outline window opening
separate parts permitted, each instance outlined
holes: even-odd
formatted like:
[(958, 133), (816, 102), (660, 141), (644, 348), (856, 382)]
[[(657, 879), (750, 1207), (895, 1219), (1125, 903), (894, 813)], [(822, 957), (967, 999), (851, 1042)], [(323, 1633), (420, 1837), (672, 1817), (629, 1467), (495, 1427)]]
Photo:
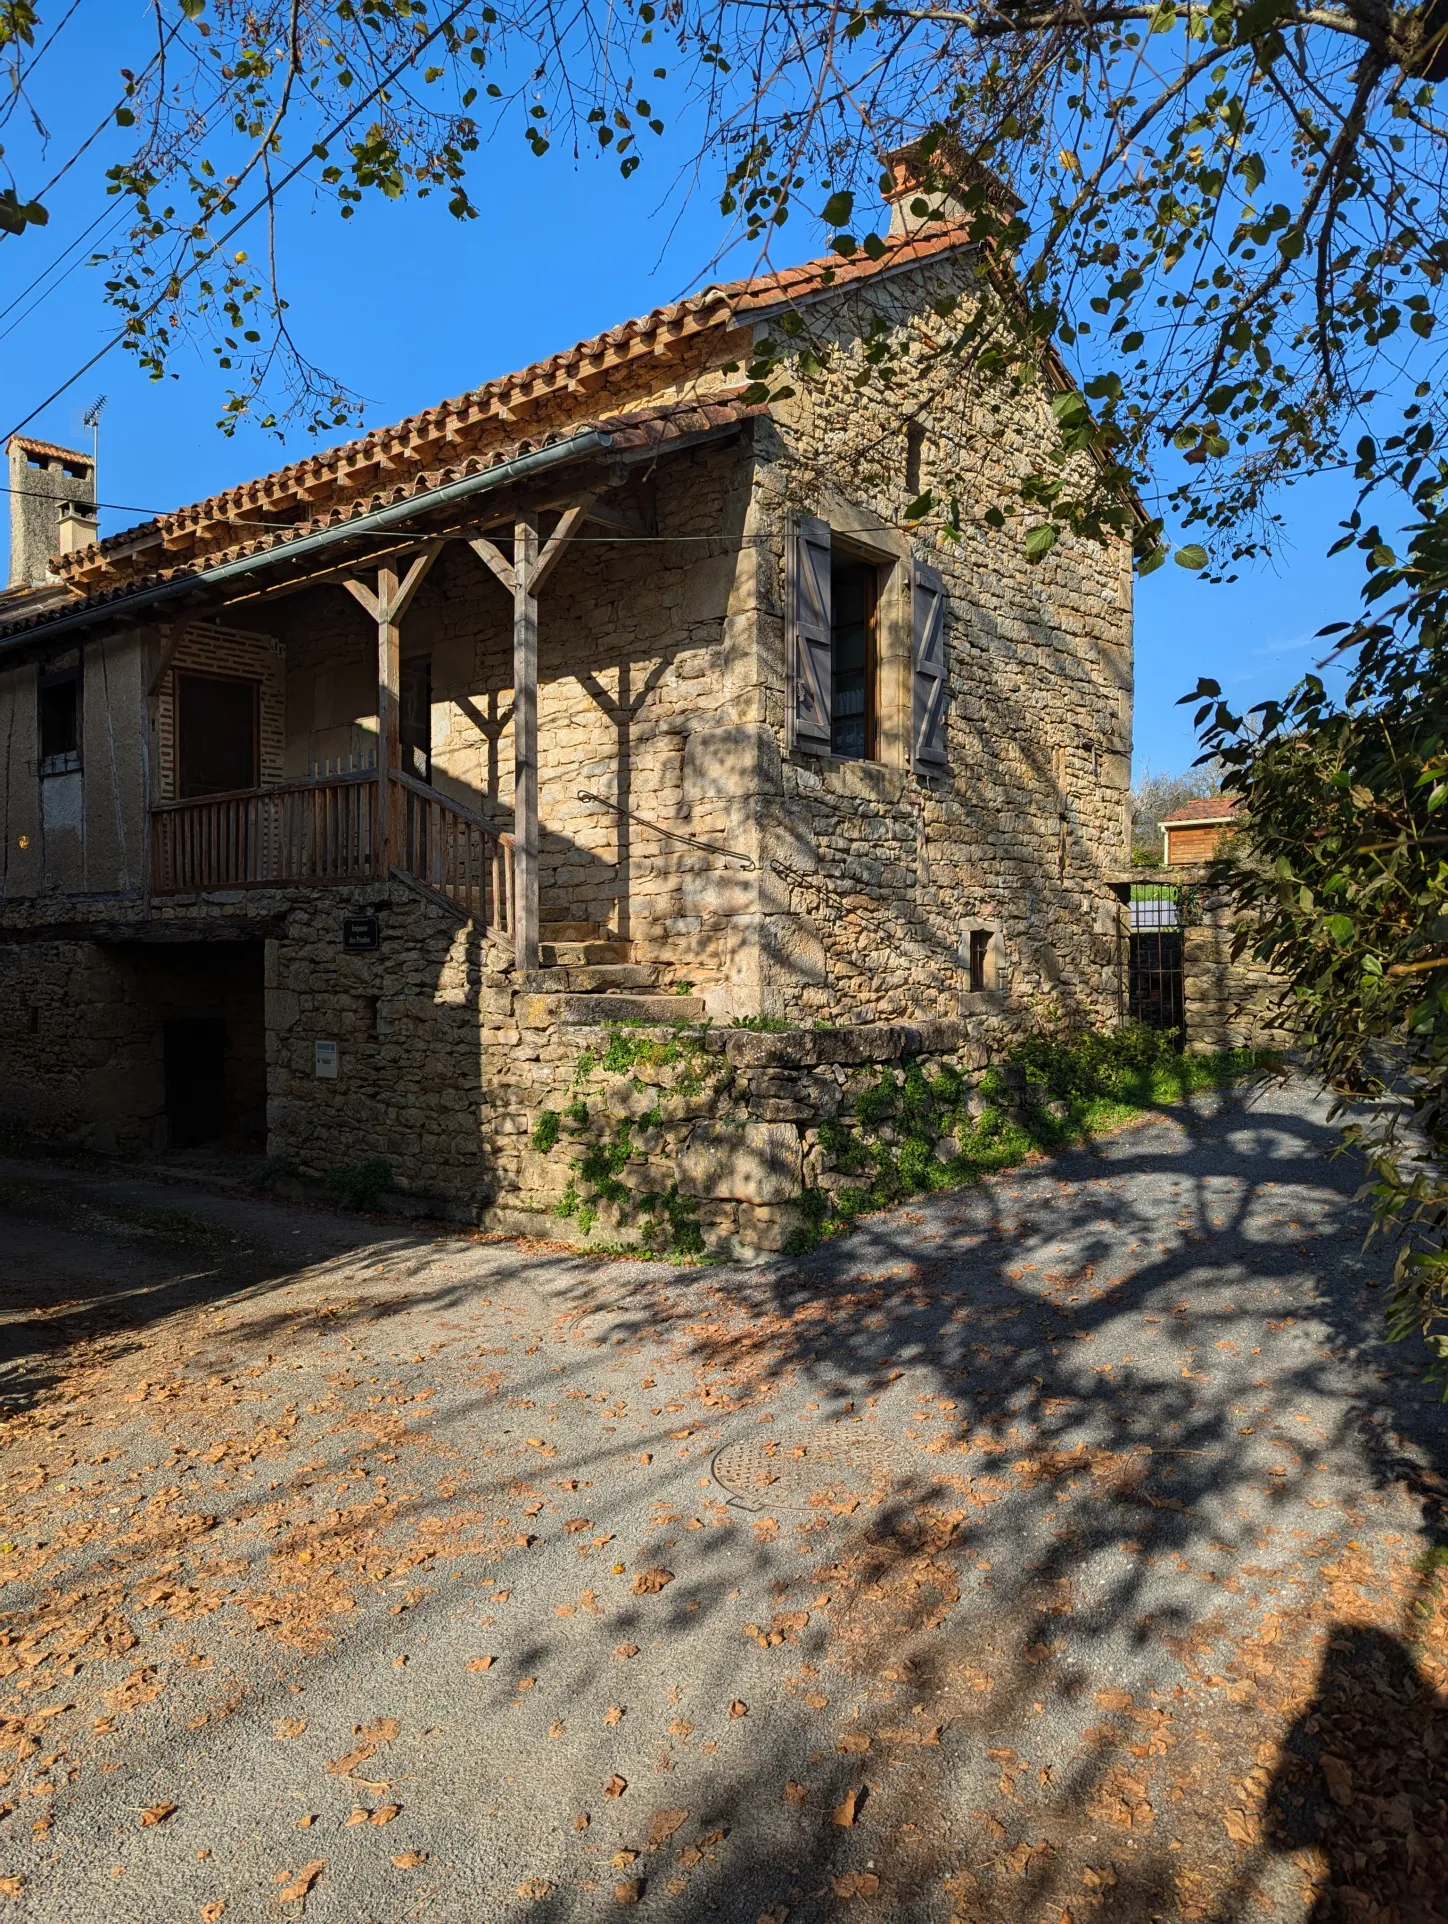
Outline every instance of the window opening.
[(842, 758), (873, 759), (875, 754), (875, 714), (877, 573), (868, 563), (840, 560), (831, 566), (831, 753)]
[(180, 797), (203, 797), (256, 787), (259, 683), (253, 680), (186, 673), (177, 677), (178, 790)]
[(42, 775), (70, 772), (80, 768), (80, 674), (78, 669), (41, 677), (38, 686), (39, 769)]
[(988, 986), (989, 955), (992, 936), (991, 931), (986, 929), (972, 929), (969, 935), (969, 981), (971, 994), (984, 992)]
[(905, 486), (913, 500), (921, 494), (922, 458), (925, 436), (923, 424), (917, 420), (910, 420), (906, 427)]

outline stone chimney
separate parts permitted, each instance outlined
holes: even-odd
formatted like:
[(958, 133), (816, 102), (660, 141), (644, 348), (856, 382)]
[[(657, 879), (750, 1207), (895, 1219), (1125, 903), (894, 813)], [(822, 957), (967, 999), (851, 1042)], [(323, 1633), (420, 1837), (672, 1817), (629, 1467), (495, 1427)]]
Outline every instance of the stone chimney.
[[(889, 234), (897, 238), (969, 216), (980, 205), (979, 189), (1002, 221), (1008, 220), (1025, 205), (1005, 183), (965, 152), (957, 140), (943, 131), (938, 131), (932, 144), (929, 135), (885, 154), (885, 167), (890, 184), (883, 192), (891, 211)], [(926, 211), (915, 211), (922, 202)]]
[(95, 465), (92, 455), (16, 434), (8, 442), (10, 502), (10, 587), (39, 587), (55, 579), (48, 564), (53, 556), (87, 547), (98, 538)]

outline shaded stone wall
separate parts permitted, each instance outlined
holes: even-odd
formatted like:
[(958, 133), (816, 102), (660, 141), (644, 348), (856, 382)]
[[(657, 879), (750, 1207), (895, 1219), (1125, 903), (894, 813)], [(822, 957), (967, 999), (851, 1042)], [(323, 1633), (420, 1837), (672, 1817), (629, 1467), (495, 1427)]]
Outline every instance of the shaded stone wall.
[(168, 1019), (221, 1018), (226, 1022), (225, 1081), (229, 1146), (249, 1151), (264, 1148), (266, 1085), (261, 943), (256, 940), (158, 943), (125, 940), (121, 929), (102, 941), (66, 936), (0, 943), (0, 1121), (29, 1137), (87, 1145), (105, 1153), (148, 1153), (168, 1146), (163, 1032)]
[[(282, 644), (271, 636), (211, 623), (193, 623), (185, 628), (166, 674), (151, 702), (157, 800), (170, 800), (176, 796), (176, 679), (184, 671), (254, 680), (259, 686), (258, 717), (258, 755), (261, 786), (282, 782), (286, 769), (285, 659)], [(375, 673), (372, 701), (375, 709)]]
[(1296, 1046), (1290, 1005), (1284, 1001), (1285, 980), (1249, 955), (1232, 956), (1233, 943), (1240, 921), (1226, 893), (1209, 885), (1206, 868), (1180, 869), (1175, 865), (1166, 873), (1174, 883), (1184, 881), (1189, 888), (1187, 925), (1183, 937), (1183, 986), (1187, 1048), (1199, 1051), (1227, 1048), (1289, 1049)]

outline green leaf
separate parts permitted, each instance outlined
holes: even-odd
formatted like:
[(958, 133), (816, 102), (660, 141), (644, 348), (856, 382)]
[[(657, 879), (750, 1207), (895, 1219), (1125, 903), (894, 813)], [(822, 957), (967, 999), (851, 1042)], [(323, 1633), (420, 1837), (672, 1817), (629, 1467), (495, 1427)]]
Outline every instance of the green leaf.
[(1329, 937), (1341, 948), (1351, 941), (1355, 933), (1355, 924), (1352, 918), (1341, 913), (1327, 918), (1326, 926)]
[(822, 212), (822, 218), (826, 224), (836, 228), (844, 228), (851, 219), (854, 206), (854, 196), (852, 192), (842, 190), (834, 193), (828, 199)]
[(1034, 527), (1027, 532), (1024, 542), (1024, 550), (1027, 560), (1031, 562), (1038, 562), (1055, 547), (1058, 537), (1058, 532), (1055, 526), (1045, 522)]
[(905, 510), (905, 520), (910, 521), (919, 521), (931, 512), (935, 505), (935, 498), (932, 491), (927, 489), (912, 502)]
[(1174, 551), (1173, 558), (1179, 566), (1191, 571), (1197, 571), (1206, 566), (1208, 559), (1207, 551), (1199, 544), (1191, 544)]
[(206, 0), (178, 0), (180, 10), (187, 19), (192, 20), (198, 19), (205, 9)]

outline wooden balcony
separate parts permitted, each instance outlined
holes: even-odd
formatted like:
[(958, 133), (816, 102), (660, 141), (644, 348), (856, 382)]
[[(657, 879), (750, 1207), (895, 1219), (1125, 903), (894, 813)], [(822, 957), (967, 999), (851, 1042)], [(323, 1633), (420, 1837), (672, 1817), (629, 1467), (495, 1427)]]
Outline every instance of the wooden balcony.
[[(481, 816), (394, 768), (383, 790), (375, 769), (161, 804), (151, 811), (152, 892), (160, 897), (245, 889), (350, 886), (393, 876), (425, 891), (496, 936), (511, 939), (515, 926), (513, 841)], [(384, 824), (379, 811), (384, 791), (390, 816)]]

